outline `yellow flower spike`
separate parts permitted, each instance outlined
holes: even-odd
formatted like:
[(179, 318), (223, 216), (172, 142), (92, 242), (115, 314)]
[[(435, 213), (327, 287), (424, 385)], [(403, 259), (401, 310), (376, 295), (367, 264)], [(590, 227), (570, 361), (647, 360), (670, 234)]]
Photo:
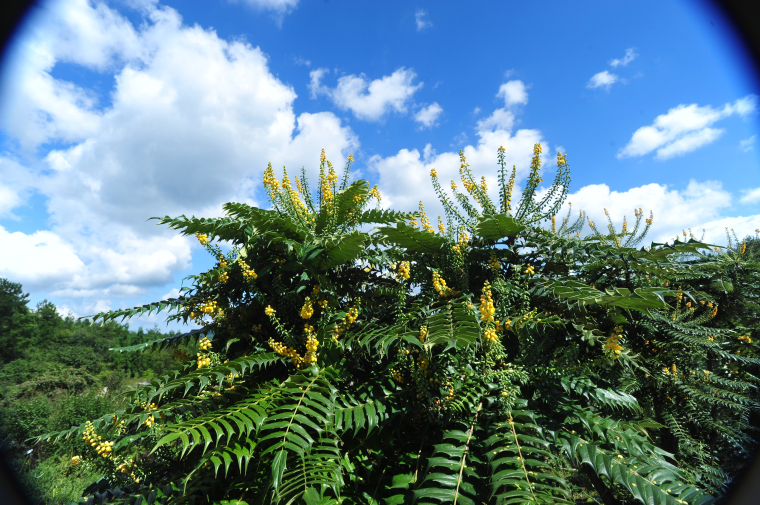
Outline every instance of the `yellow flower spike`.
[(305, 302), (301, 310), (300, 314), (302, 318), (307, 320), (311, 318), (314, 312), (314, 310), (311, 302), (310, 297), (306, 297)]
[(275, 313), (276, 312), (275, 309), (271, 308), (272, 307), (268, 305), (265, 309), (265, 314), (270, 317), (272, 317)]

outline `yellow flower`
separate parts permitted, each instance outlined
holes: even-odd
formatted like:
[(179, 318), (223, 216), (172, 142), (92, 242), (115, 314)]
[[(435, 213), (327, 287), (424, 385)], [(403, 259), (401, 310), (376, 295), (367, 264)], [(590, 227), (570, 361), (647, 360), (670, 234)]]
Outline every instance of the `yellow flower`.
[(270, 317), (274, 315), (276, 311), (273, 309), (268, 305), (265, 309), (265, 314)]
[(309, 297), (306, 297), (305, 302), (301, 310), (301, 317), (304, 319), (309, 319), (312, 317), (314, 310), (311, 301)]

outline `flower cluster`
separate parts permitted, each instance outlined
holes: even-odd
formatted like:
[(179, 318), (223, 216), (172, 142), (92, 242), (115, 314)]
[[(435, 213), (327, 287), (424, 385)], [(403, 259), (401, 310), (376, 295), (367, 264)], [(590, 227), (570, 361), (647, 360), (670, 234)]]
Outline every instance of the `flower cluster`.
[(155, 422), (155, 419), (153, 415), (152, 414), (142, 423), (145, 424), (150, 429)]
[(619, 326), (614, 328), (613, 332), (607, 340), (603, 347), (606, 350), (610, 351), (615, 354), (611, 357), (614, 359), (617, 359), (617, 355), (619, 355), (623, 349), (621, 345), (619, 344), (619, 340), (622, 336), (623, 328)]
[(533, 266), (532, 265), (528, 265), (524, 271), (523, 273), (525, 274), (532, 275), (530, 276), (534, 275), (535, 271)]
[(382, 200), (382, 197), (380, 193), (377, 185), (376, 185), (369, 191), (369, 196), (375, 198), (379, 201), (378, 202)]
[(71, 463), (73, 466), (77, 466), (80, 462), (82, 459), (82, 457), (78, 455), (76, 455), (71, 458)]
[(292, 359), (293, 364), (298, 365), (301, 363), (302, 359), (299, 354), (294, 348), (288, 347), (281, 343), (276, 341), (271, 337), (268, 342), (269, 346), (278, 354), (282, 356), (287, 357)]
[(410, 262), (401, 262), (398, 266), (396, 274), (399, 279), (410, 279)]
[(750, 344), (752, 341), (753, 340), (749, 337), (751, 336), (740, 336), (739, 335), (738, 340), (748, 343), (746, 344)]
[(265, 313), (268, 317), (272, 317), (276, 312), (272, 307), (268, 305), (265, 309)]
[(87, 421), (82, 435), (85, 444), (95, 448), (97, 453), (105, 458), (107, 458), (113, 449), (114, 441), (102, 441), (101, 437), (96, 435), (94, 426), (91, 421)]
[[(344, 317), (341, 320), (340, 325), (335, 325), (333, 328), (333, 333), (334, 333), (332, 337), (333, 341), (338, 342), (338, 336), (345, 333), (352, 324), (354, 324), (358, 317), (359, 311), (357, 307), (351, 307)], [(360, 300), (357, 300), (357, 305), (360, 305)]]
[[(98, 454), (105, 458), (109, 457), (109, 454), (112, 452), (114, 443), (113, 441), (100, 441), (95, 448)], [(97, 438), (100, 440), (100, 437)]]
[(531, 172), (529, 178), (530, 182), (532, 186), (537, 187), (543, 180), (539, 175), (541, 164), (540, 154), (542, 153), (542, 148), (540, 143), (536, 143), (534, 146), (534, 155), (532, 159), (531, 166)]
[(525, 323), (531, 320), (535, 317), (537, 313), (537, 309), (534, 309), (524, 314), (511, 326), (511, 320), (507, 320), (506, 325), (507, 323), (508, 329), (514, 328), (517, 329)]
[(428, 332), (428, 330), (427, 326), (422, 326), (420, 329), (419, 339), (421, 343), (424, 343)]
[(116, 467), (117, 471), (130, 476), (137, 484), (140, 480), (136, 475), (133, 470), (135, 464), (133, 460), (129, 460), (120, 464)]
[(433, 228), (427, 215), (424, 210), (424, 206), (422, 202), (420, 202), (419, 205), (420, 218), (422, 229), (430, 233), (435, 233), (434, 228)]
[(443, 297), (449, 296), (453, 292), (448, 286), (447, 288), (446, 282), (440, 275), (437, 271), (434, 271), (432, 275), (433, 275), (432, 283), (434, 288), (439, 295)]
[(200, 353), (197, 353), (197, 368), (200, 369), (204, 367), (207, 367), (211, 365), (211, 358), (208, 356), (204, 355)]
[(204, 336), (199, 342), (199, 350), (201, 351), (205, 351), (211, 348), (212, 347), (212, 343), (211, 342), (208, 338)]
[(499, 339), (498, 338), (496, 331), (494, 328), (489, 328), (485, 330), (484, 334), (484, 338), (490, 342), (495, 342)]
[(314, 333), (314, 328), (307, 324), (306, 327), (307, 336), (306, 347), (307, 351), (303, 359), (304, 365), (307, 366), (317, 361), (317, 356), (316, 352), (320, 343), (317, 339)]
[(195, 310), (191, 310), (190, 314), (190, 318), (196, 322), (200, 324), (202, 320), (204, 314), (216, 319), (223, 315), (223, 311), (221, 307), (218, 306), (217, 302), (212, 300), (208, 300), (196, 308), (200, 313), (196, 312)]
[(200, 243), (204, 246), (209, 243), (209, 241), (207, 235), (198, 233), (196, 233), (196, 236)]
[(400, 383), (404, 383), (403, 375), (398, 371), (393, 368), (390, 369), (390, 370), (392, 378), (396, 381)]
[(426, 375), (429, 373), (429, 361), (425, 356), (421, 355), (417, 358), (417, 363), (421, 371)]
[(254, 270), (250, 268), (250, 267), (246, 262), (239, 258), (238, 262), (242, 271), (244, 278), (247, 282), (251, 282), (253, 280), (257, 279), (258, 276)]
[(270, 162), (264, 172), (264, 181), (263, 181), (265, 189), (269, 192), (279, 190), (279, 181), (276, 179), (272, 165)]
[(311, 318), (314, 312), (314, 309), (310, 297), (306, 297), (305, 302), (301, 310), (300, 314), (302, 319), (306, 319), (307, 320)]
[(501, 265), (495, 252), (491, 251), (490, 255), (489, 264), (489, 268), (494, 269), (492, 270), (497, 270), (501, 268)]
[(480, 320), (488, 322), (493, 322), (494, 320), (495, 309), (492, 296), (490, 284), (486, 281), (484, 284), (483, 291), (480, 297), (480, 302), (479, 309), (481, 313)]
[(564, 165), (568, 165), (566, 160), (567, 154), (562, 155), (562, 153), (558, 151), (557, 154), (557, 163), (558, 167), (560, 167)]
[(438, 226), (439, 234), (444, 235), (445, 233), (445, 228), (441, 217), (439, 214), (438, 219)]

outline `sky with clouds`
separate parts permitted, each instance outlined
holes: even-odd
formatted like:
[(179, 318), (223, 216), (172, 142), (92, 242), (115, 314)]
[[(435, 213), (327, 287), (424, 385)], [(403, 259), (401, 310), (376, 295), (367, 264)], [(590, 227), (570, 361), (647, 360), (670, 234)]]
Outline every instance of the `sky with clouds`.
[[(119, 1), (42, 0), (20, 31), (0, 66), (0, 276), (23, 284), (35, 303), (47, 299), (76, 316), (140, 304), (175, 295), (183, 277), (206, 270), (213, 262), (195, 241), (146, 220), (153, 216), (220, 216), (222, 203), (236, 201), (268, 207), (260, 182), (267, 163), (316, 175), (321, 148), (339, 168), (349, 154), (354, 154), (354, 175), (379, 184), (385, 206), (412, 211), (422, 201), (433, 220), (441, 211), (428, 177), (434, 167), (443, 182), (458, 178), (458, 151), (463, 150), (476, 177), (484, 176), (495, 191), (497, 148), (504, 145), (508, 166), (517, 166), (517, 187), (525, 180), (534, 143), (542, 143), (547, 181), (551, 181), (557, 151), (567, 154), (573, 178), (568, 201), (603, 223), (605, 207), (618, 224), (640, 207), (655, 218), (648, 240), (667, 241), (689, 228), (709, 242), (724, 244), (726, 226), (743, 236), (760, 227), (760, 163), (758, 91), (746, 59), (722, 14), (706, 3), (679, 1), (540, 3), (475, 2), (463, 13), (459, 2), (246, 0)], [(164, 318), (149, 317), (132, 323), (150, 325)]]

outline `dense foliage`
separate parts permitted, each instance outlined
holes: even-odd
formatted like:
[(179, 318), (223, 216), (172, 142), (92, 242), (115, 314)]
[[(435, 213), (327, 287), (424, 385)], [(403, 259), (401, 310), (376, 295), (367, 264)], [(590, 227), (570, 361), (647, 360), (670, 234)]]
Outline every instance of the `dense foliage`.
[[(557, 178), (541, 200), (536, 196), (541, 179), (540, 145), (536, 145), (531, 171), (519, 201), (513, 201), (515, 171), (505, 168), (503, 148), (499, 150), (498, 201), (490, 200), (486, 180), (476, 181), (463, 154), (460, 172), (464, 191), (453, 182), (451, 195), (442, 189), (434, 169), (430, 177), (447, 213), (435, 229), (423, 211), (404, 213), (369, 207), (382, 196), (364, 181), (349, 181), (350, 156), (342, 180), (322, 152), (319, 185), (312, 194), (305, 176), (276, 178), (270, 164), (263, 181), (273, 207), (269, 210), (229, 202), (225, 218), (165, 217), (159, 222), (197, 238), (218, 261), (213, 269), (193, 277), (178, 299), (93, 316), (102, 322), (171, 308), (169, 319), (197, 322), (203, 328), (156, 341), (146, 347), (160, 349), (198, 340), (199, 350), (180, 371), (156, 379), (138, 391), (126, 409), (42, 438), (53, 441), (76, 437), (82, 450), (71, 463), (98, 469), (104, 476), (86, 491), (89, 502), (162, 503), (571, 503), (588, 500), (605, 503), (704, 504), (720, 497), (754, 451), (752, 438), (758, 427), (758, 313), (760, 244), (757, 236), (716, 249), (695, 239), (636, 248), (653, 221), (638, 209), (633, 224), (601, 231), (581, 213), (576, 220), (555, 216), (568, 192), (570, 177), (565, 155), (557, 155)], [(232, 245), (225, 254), (218, 243)]]
[(75, 449), (71, 442), (55, 444), (33, 444), (32, 438), (51, 431), (67, 429), (120, 408), (122, 403), (116, 395), (134, 382), (147, 380), (178, 367), (181, 363), (168, 352), (148, 353), (113, 353), (108, 349), (166, 337), (156, 329), (130, 331), (127, 326), (112, 322), (102, 326), (92, 325), (87, 321), (77, 322), (71, 317), (61, 317), (54, 305), (46, 301), (39, 303), (35, 309), (27, 308), (28, 294), (23, 294), (22, 285), (0, 278), (0, 447), (5, 461), (21, 483), (30, 500), (36, 503), (67, 503), (80, 496), (83, 489), (97, 476), (69, 465)]

